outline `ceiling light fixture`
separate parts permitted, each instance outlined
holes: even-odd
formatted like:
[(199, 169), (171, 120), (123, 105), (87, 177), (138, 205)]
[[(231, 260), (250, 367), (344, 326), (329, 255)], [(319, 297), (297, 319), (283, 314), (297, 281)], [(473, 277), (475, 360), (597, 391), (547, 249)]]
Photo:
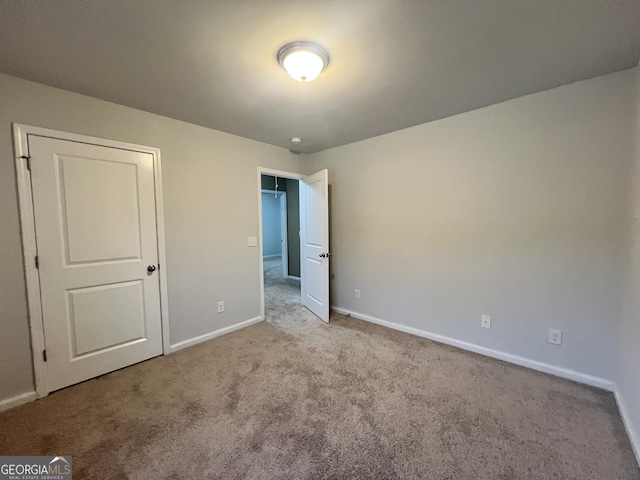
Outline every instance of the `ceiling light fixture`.
[(278, 52), (277, 56), (279, 64), (288, 72), (291, 77), (300, 82), (309, 82), (315, 79), (327, 66), (329, 62), (329, 55), (326, 49), (315, 43), (298, 41), (290, 43), (282, 47)]

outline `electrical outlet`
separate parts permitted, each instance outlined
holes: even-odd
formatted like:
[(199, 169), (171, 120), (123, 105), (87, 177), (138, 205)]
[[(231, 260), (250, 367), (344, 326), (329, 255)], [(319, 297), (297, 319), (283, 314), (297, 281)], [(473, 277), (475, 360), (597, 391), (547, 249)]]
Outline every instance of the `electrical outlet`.
[(549, 344), (561, 345), (562, 343), (562, 332), (561, 330), (553, 329), (549, 329), (548, 340)]
[(248, 237), (248, 246), (251, 247), (256, 247), (257, 245), (257, 237)]
[(360, 299), (360, 291), (359, 289), (355, 289), (355, 297), (356, 299)]
[(224, 312), (225, 308), (224, 303), (224, 301), (219, 301), (218, 304), (218, 313)]
[(490, 329), (491, 327), (491, 316), (487, 315), (481, 315), (481, 326), (484, 328)]

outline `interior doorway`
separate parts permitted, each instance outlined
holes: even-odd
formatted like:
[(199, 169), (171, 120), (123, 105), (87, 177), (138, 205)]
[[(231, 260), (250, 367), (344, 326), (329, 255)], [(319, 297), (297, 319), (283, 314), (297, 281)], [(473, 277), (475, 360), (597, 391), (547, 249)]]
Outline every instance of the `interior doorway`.
[(33, 358), (37, 396), (42, 397), (51, 392), (160, 355), (169, 345), (168, 317), (166, 286), (165, 262), (159, 149), (28, 126), (14, 124), (16, 163)]
[(260, 179), (261, 183), (262, 257), (264, 290), (265, 318), (269, 320), (286, 314), (299, 308), (301, 304), (300, 277), (300, 240), (299, 179), (282, 176), (278, 174), (262, 173)]
[[(329, 323), (329, 262), (331, 254), (329, 250), (329, 195), (328, 170), (324, 169), (309, 176), (258, 167), (258, 195), (260, 268), (261, 317), (269, 321), (271, 317), (285, 321), (310, 316)], [(276, 197), (287, 190), (287, 204), (294, 213), (297, 206), (298, 212), (287, 216), (287, 234), (280, 238), (282, 244), (287, 238), (287, 255), (280, 254), (280, 262), (265, 262), (264, 253), (263, 202), (263, 189), (268, 196), (270, 192)], [(289, 286), (289, 293), (295, 288), (295, 293), (282, 295), (279, 300), (277, 295), (272, 295), (272, 286)], [(276, 258), (277, 246), (271, 253)], [(281, 188), (282, 181), (289, 188)], [(286, 266), (282, 260), (283, 255), (286, 259)], [(264, 224), (270, 223), (265, 217)], [(294, 193), (297, 189), (298, 201)], [(301, 283), (298, 290), (298, 277)]]

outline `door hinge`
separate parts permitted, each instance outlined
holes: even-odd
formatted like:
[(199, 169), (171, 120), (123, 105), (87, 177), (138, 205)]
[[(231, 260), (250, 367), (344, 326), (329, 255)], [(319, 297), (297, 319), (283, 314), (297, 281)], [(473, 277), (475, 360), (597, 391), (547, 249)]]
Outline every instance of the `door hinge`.
[(42, 353), (43, 357), (43, 361), (46, 362), (47, 362), (47, 353), (45, 348)]
[(27, 168), (30, 172), (31, 170), (31, 157), (29, 156), (24, 156), (24, 155), (19, 158), (25, 159), (27, 164)]
[(39, 269), (39, 256), (35, 256), (35, 265), (36, 269)]

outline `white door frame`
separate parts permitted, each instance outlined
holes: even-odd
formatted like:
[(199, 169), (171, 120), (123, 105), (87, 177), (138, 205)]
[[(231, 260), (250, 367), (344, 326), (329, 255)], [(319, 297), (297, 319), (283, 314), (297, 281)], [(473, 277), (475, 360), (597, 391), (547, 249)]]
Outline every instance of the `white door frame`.
[(163, 354), (170, 353), (170, 341), (165, 244), (161, 173), (160, 150), (155, 148), (53, 130), (14, 123), (13, 127), (15, 159), (25, 275), (26, 279), (28, 312), (36, 393), (38, 398), (48, 395), (49, 390), (46, 365), (43, 356), (45, 344), (39, 276), (35, 263), (35, 258), (37, 253), (34, 211), (32, 197), (32, 189), (28, 161), (29, 156), (28, 143), (28, 135), (34, 135), (101, 146), (137, 151), (152, 155), (154, 167), (157, 235), (162, 332)]
[(263, 242), (262, 227), (262, 175), (279, 176), (277, 177), (299, 180), (305, 177), (305, 175), (297, 173), (289, 172), (261, 167), (257, 167), (257, 173), (258, 197), (258, 218), (259, 222), (258, 229), (258, 245), (260, 254), (258, 256), (259, 260), (260, 282), (261, 319), (265, 320), (265, 300), (264, 277), (264, 267), (262, 255)]
[(281, 261), (283, 274), (283, 278), (288, 278), (288, 230), (287, 207), (287, 195), (286, 191), (279, 191), (263, 189), (261, 193), (266, 194), (280, 195), (279, 200), (280, 225), (281, 247)]

